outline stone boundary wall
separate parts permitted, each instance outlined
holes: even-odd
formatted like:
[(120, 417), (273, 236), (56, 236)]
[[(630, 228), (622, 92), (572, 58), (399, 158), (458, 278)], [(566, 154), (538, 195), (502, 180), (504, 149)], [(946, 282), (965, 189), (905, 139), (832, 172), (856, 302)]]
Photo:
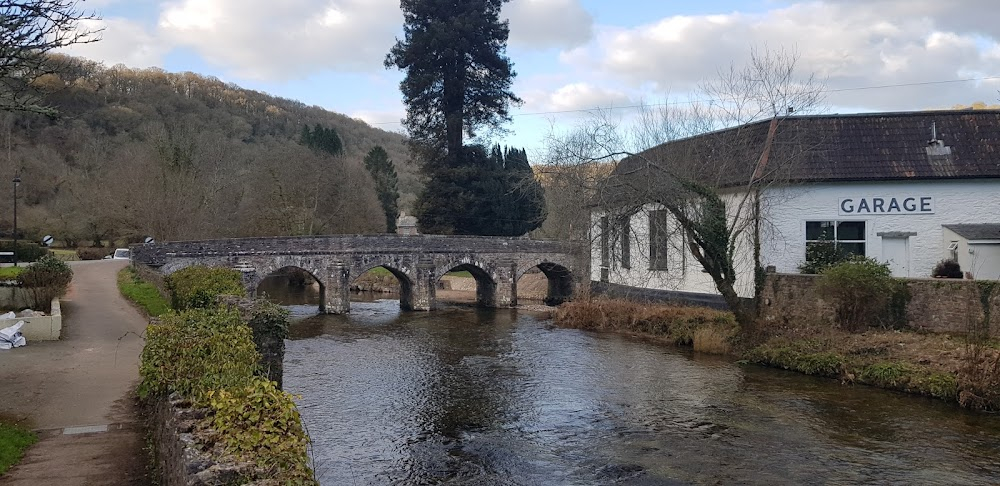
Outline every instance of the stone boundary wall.
[[(906, 309), (907, 323), (910, 328), (928, 332), (958, 334), (967, 334), (971, 327), (980, 325), (989, 311), (989, 333), (993, 336), (1000, 336), (1000, 287), (999, 283), (988, 299), (988, 306), (984, 308), (982, 297), (982, 288), (994, 282), (951, 279), (904, 279), (909, 289), (911, 297)], [(815, 291), (819, 276), (795, 274), (768, 274), (761, 297), (761, 317), (764, 321), (780, 325), (793, 325), (797, 322), (819, 320), (834, 323), (834, 311), (831, 305), (817, 296)]]
[(206, 452), (201, 451), (192, 435), (192, 431), (197, 421), (204, 417), (205, 412), (191, 407), (187, 402), (174, 395), (158, 399), (154, 404), (151, 429), (155, 448), (155, 458), (160, 485), (167, 486), (181, 485), (188, 486), (239, 484), (239, 479), (252, 475), (253, 467), (248, 464), (217, 462)]

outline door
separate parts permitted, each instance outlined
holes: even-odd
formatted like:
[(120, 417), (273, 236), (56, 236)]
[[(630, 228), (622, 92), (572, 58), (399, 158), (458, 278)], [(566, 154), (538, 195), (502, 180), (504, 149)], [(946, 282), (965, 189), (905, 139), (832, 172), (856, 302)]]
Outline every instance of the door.
[(909, 277), (909, 263), (908, 238), (898, 238), (882, 237), (882, 259), (889, 263), (890, 268), (894, 277)]

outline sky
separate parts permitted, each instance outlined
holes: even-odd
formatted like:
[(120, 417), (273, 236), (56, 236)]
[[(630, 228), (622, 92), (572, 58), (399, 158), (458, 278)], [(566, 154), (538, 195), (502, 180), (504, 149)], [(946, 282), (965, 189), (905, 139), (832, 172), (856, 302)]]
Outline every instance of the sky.
[[(797, 71), (804, 76), (813, 73), (826, 85), (826, 112), (837, 113), (934, 109), (978, 102), (1000, 104), (1000, 3), (995, 0), (709, 0), (511, 0), (501, 14), (511, 22), (508, 52), (517, 73), (513, 90), (525, 103), (514, 111), (511, 132), (501, 143), (539, 151), (551, 130), (564, 131), (599, 108), (626, 117), (636, 104), (690, 99), (700, 83), (715, 78), (720, 70), (745, 63), (752, 49), (786, 50), (798, 53)], [(399, 0), (84, 0), (79, 6), (102, 17), (83, 27), (103, 29), (101, 41), (68, 49), (68, 53), (100, 61), (109, 66), (121, 63), (134, 68), (159, 67), (172, 72), (191, 71), (355, 117), (385, 130), (400, 131), (405, 111), (398, 86), (403, 73), (383, 68), (384, 56), (403, 31)]]

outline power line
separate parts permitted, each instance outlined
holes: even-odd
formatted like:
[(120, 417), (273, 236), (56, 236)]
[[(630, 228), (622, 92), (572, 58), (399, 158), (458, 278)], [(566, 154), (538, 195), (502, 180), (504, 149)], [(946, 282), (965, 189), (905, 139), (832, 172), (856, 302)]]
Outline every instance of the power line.
[[(618, 110), (637, 109), (647, 107), (655, 107), (713, 102), (719, 99), (700, 99), (696, 100), (675, 101), (659, 103), (601, 107), (596, 107), (584, 109), (559, 110), (513, 114), (512, 117), (539, 116), (578, 113), (588, 113), (598, 110)], [(987, 76), (985, 77), (917, 82), (881, 85), (876, 85), (820, 90), (821, 93), (835, 93), (870, 90), (950, 84), (996, 80), (1000, 80), (1000, 76)], [(370, 125), (384, 125), (401, 124), (397, 122), (380, 122), (370, 123)]]

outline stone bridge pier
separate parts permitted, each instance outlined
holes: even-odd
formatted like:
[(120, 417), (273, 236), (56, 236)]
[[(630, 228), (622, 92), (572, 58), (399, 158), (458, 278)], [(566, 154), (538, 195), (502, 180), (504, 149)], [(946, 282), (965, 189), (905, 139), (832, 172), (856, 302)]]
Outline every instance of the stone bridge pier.
[(517, 282), (529, 269), (538, 268), (548, 279), (547, 303), (556, 304), (571, 298), (580, 278), (587, 277), (585, 260), (581, 266), (580, 251), (568, 242), (538, 241), (516, 238), (379, 235), (375, 236), (342, 236), (263, 238), (156, 243), (132, 246), (133, 261), (156, 268), (165, 276), (190, 265), (223, 266), (241, 270), (248, 295), (255, 295), (264, 278), (290, 268), (302, 269), (316, 279), (320, 287), (320, 312), (339, 314), (350, 312), (350, 288), (353, 281), (373, 268), (384, 267), (400, 282), (400, 305), (404, 310), (427, 311), (435, 309), (437, 284), (445, 274), (454, 271), (468, 271), (477, 282), (477, 305), (484, 307), (508, 307), (517, 305)]

